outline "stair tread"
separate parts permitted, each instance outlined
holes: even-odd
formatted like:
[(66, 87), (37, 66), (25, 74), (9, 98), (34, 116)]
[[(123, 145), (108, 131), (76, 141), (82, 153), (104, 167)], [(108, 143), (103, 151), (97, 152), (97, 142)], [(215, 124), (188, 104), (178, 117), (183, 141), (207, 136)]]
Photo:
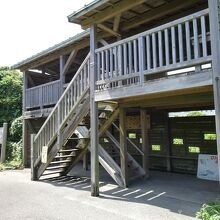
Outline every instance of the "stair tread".
[(67, 154), (69, 155), (59, 155), (54, 157), (55, 159), (60, 158), (66, 158), (71, 157), (75, 157), (75, 155), (71, 155)]
[(61, 165), (59, 166), (51, 166), (50, 168), (50, 166), (45, 169), (47, 170), (54, 170), (55, 169), (66, 168), (68, 166)]
[(80, 149), (75, 149), (77, 148), (73, 149), (70, 149), (60, 150), (59, 153), (70, 152), (78, 151)]
[(71, 162), (73, 160), (62, 160), (58, 161), (53, 161), (49, 164), (58, 164)]
[(56, 174), (60, 173), (59, 174), (63, 172), (63, 170), (59, 170), (61, 171), (47, 172), (49, 173), (43, 173), (42, 176), (51, 175)]

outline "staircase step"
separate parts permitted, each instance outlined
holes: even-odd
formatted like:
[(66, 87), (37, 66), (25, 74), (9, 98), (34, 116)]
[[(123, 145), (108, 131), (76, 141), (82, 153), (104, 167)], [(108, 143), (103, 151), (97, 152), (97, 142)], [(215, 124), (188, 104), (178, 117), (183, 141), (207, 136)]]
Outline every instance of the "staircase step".
[(68, 163), (72, 161), (73, 160), (61, 160), (59, 161), (53, 161), (49, 164), (57, 164)]
[(63, 153), (70, 152), (78, 151), (78, 149), (63, 149), (65, 150), (60, 150), (59, 153)]
[(65, 168), (68, 166), (61, 165), (59, 166), (51, 166), (50, 168), (50, 166), (45, 169), (47, 170), (53, 170)]
[(56, 171), (45, 173), (42, 174), (42, 176), (51, 175), (56, 174), (60, 174), (64, 171), (62, 170), (58, 171)]
[(59, 155), (57, 156), (53, 157), (56, 159), (62, 158), (75, 157), (75, 155)]

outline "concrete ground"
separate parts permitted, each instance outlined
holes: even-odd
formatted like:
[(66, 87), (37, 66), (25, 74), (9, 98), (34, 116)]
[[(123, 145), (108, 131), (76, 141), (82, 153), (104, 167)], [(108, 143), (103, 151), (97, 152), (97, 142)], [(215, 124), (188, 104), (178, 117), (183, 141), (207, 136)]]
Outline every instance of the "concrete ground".
[(79, 167), (73, 170), (71, 174), (76, 175), (71, 177), (62, 177), (51, 180), (47, 180), (35, 182), (30, 181), (30, 169), (14, 171), (5, 171), (0, 173), (0, 197), (1, 201), (0, 208), (0, 220), (29, 220), (27, 219), (36, 220), (61, 220), (86, 219), (107, 220), (122, 219), (167, 220), (180, 220), (194, 219), (196, 213), (204, 202), (214, 200), (219, 197), (219, 188), (216, 182), (200, 180), (193, 176), (158, 172), (151, 172), (151, 177), (147, 180), (140, 179), (133, 182), (128, 189), (124, 189), (117, 186), (104, 171), (101, 172), (100, 191), (100, 198), (95, 198), (90, 196), (90, 185), (89, 172), (82, 171)]

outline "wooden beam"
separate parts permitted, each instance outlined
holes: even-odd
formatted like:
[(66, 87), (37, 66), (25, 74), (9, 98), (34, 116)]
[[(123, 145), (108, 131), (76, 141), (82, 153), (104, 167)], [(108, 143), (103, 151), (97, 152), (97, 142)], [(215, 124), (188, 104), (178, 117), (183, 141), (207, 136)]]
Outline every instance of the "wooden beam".
[(116, 16), (121, 13), (130, 9), (136, 6), (141, 4), (142, 3), (146, 1), (144, 0), (122, 0), (112, 6), (108, 7), (107, 9), (102, 11), (103, 12), (98, 13), (95, 15), (84, 20), (81, 24), (83, 28), (87, 28), (92, 24), (98, 24), (103, 22), (111, 18)]
[(110, 45), (109, 44), (109, 43), (103, 39), (100, 39), (99, 42), (104, 46)]
[(212, 58), (213, 78), (213, 89), (214, 93), (215, 113), (216, 128), (217, 140), (217, 148), (218, 160), (219, 180), (219, 185), (220, 183), (220, 74), (219, 70), (220, 56), (220, 8), (220, 1), (218, 0), (209, 0), (208, 2), (209, 6), (210, 14), (209, 12), (210, 20), (210, 30), (211, 44), (212, 54), (213, 60)]
[(113, 31), (117, 32), (119, 28), (120, 23), (121, 13), (119, 14), (116, 16), (115, 15), (113, 27)]
[(69, 68), (73, 62), (77, 54), (78, 50), (73, 50), (69, 56), (63, 68), (63, 73), (61, 74), (65, 75), (66, 75), (66, 74), (69, 69)]
[(186, 0), (184, 1), (180, 0), (177, 0), (173, 1), (155, 9), (153, 9), (144, 13), (136, 19), (132, 21), (124, 22), (123, 22), (121, 26), (122, 26), (121, 30), (124, 31), (126, 31), (133, 28), (141, 25), (148, 22), (159, 18), (163, 16), (179, 10), (184, 7), (187, 7), (193, 4), (194, 3), (201, 2), (201, 0), (193, 0), (195, 1), (190, 0)]
[(94, 25), (90, 28), (90, 117), (91, 131), (90, 135), (91, 145), (91, 195), (94, 196), (99, 196), (99, 168), (98, 147), (99, 143), (98, 130), (98, 105), (95, 101), (94, 97), (95, 87), (97, 68), (96, 56), (95, 51), (97, 47), (97, 36), (96, 38), (97, 31), (97, 27), (98, 26)]
[(121, 168), (122, 178), (124, 183), (124, 187), (127, 187), (129, 183), (128, 168), (128, 163), (127, 142), (126, 117), (126, 113), (125, 108), (121, 108), (120, 106), (119, 111), (119, 119), (120, 123), (119, 123), (120, 141), (120, 154)]
[(148, 129), (149, 125), (149, 121), (147, 119), (147, 113), (145, 109), (140, 109), (140, 113), (141, 127), (142, 147), (143, 156), (142, 159), (142, 165), (145, 172), (145, 177), (148, 178), (149, 176), (149, 152), (150, 152), (149, 148), (150, 148), (149, 144)]
[(116, 32), (108, 27), (102, 24), (98, 24), (98, 27), (103, 30), (117, 37), (118, 37), (122, 36), (117, 32)]
[(60, 57), (60, 96), (62, 94), (64, 89), (63, 90), (63, 86), (65, 83), (65, 77), (63, 73), (65, 64), (65, 58), (62, 54)]
[(34, 139), (36, 135), (35, 134), (31, 134), (31, 180), (34, 181), (38, 179), (37, 176), (37, 171), (35, 166), (34, 165), (37, 158), (37, 154), (36, 149), (34, 146)]

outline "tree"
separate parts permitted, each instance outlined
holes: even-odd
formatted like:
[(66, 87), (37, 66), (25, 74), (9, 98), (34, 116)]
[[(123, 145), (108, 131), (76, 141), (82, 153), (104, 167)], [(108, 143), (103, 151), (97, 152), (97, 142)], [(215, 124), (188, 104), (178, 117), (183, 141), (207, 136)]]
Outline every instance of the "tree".
[(16, 118), (22, 115), (22, 77), (21, 73), (16, 70), (6, 67), (0, 67), (0, 127), (3, 123), (4, 122), (8, 122), (9, 124)]

